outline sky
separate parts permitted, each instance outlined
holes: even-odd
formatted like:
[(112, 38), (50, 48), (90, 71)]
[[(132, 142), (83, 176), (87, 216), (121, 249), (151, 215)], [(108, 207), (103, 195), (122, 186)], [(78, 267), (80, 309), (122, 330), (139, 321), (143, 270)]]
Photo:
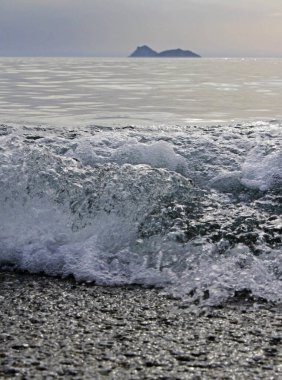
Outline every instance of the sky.
[(173, 48), (181, 48), (191, 50), (205, 57), (282, 57), (282, 0), (0, 0), (0, 56), (115, 56), (127, 56), (138, 46), (146, 44), (158, 51)]

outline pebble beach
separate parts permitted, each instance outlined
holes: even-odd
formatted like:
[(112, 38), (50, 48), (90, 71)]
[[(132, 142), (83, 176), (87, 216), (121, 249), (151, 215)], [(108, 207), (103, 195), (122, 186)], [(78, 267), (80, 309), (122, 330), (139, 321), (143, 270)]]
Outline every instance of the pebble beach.
[(282, 307), (260, 302), (255, 304), (249, 300), (240, 299), (232, 300), (220, 306), (202, 310), (184, 305), (182, 301), (165, 296), (159, 289), (147, 289), (135, 286), (119, 287), (103, 287), (90, 284), (78, 284), (72, 279), (51, 278), (46, 276), (0, 271), (0, 379), (136, 379), (280, 379), (282, 375)]

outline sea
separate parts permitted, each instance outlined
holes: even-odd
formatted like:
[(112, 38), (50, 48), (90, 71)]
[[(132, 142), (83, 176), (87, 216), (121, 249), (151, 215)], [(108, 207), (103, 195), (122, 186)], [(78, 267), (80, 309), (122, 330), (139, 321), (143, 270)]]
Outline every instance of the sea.
[(219, 305), (239, 294), (276, 304), (282, 301), (282, 59), (251, 59), (79, 58), (0, 58), (0, 268), (7, 270), (17, 270), (63, 277), (73, 276), (77, 281), (106, 286), (133, 285), (162, 288), (165, 293), (198, 305)]

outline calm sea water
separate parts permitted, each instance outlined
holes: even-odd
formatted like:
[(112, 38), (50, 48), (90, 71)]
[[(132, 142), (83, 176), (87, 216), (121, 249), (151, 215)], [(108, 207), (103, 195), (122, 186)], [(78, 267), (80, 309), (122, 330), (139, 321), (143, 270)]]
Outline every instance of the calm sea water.
[(100, 123), (109, 125), (140, 124), (161, 124), (224, 123), (282, 118), (282, 59), (125, 59), (59, 58), (0, 58), (0, 107), (2, 120), (39, 123)]
[(0, 266), (63, 276), (72, 275), (77, 279), (105, 285), (134, 284), (161, 286), (168, 292), (200, 304), (219, 304), (241, 291), (274, 302), (282, 302), (282, 60), (186, 59), (46, 59), (0, 59)]

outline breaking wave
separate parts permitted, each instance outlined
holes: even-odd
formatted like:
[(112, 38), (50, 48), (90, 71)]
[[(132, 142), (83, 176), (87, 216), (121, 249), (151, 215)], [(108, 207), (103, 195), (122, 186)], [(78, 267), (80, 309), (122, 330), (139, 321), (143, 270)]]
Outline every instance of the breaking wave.
[(63, 276), (73, 275), (77, 280), (106, 285), (137, 284), (162, 287), (168, 292), (192, 302), (199, 301), (203, 304), (218, 304), (245, 289), (254, 296), (281, 303), (282, 287), (282, 170), (281, 123), (275, 121), (250, 125), (198, 127), (161, 127), (142, 128), (131, 126), (116, 128), (85, 126), (76, 129), (30, 126), (0, 125), (0, 266)]

